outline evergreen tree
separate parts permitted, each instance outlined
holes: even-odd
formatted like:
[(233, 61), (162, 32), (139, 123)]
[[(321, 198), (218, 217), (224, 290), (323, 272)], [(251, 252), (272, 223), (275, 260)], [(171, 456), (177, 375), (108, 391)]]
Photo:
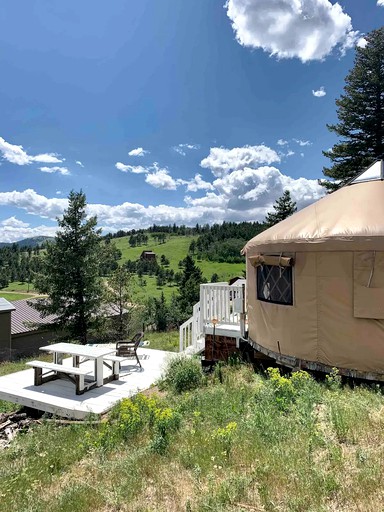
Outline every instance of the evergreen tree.
[(194, 260), (188, 255), (183, 261), (183, 271), (179, 286), (179, 293), (180, 309), (187, 317), (191, 315), (193, 306), (196, 303), (200, 300), (200, 284), (205, 282), (200, 268), (196, 266)]
[(297, 211), (296, 203), (292, 199), (289, 191), (287, 189), (280, 198), (276, 200), (275, 204), (273, 207), (275, 211), (273, 212), (269, 212), (266, 217), (265, 224), (270, 227), (285, 219)]
[(345, 79), (344, 94), (336, 101), (339, 123), (327, 125), (328, 129), (341, 137), (340, 142), (336, 143), (331, 150), (322, 152), (326, 157), (330, 159), (333, 165), (323, 169), (323, 174), (333, 181), (323, 180), (319, 182), (330, 191), (335, 190), (351, 179), (375, 161), (384, 158), (384, 28), (382, 27), (365, 36), (367, 43), (365, 48), (356, 47), (356, 53), (354, 66)]
[(155, 308), (154, 317), (155, 325), (157, 331), (162, 332), (167, 331), (168, 321), (168, 309), (163, 292), (162, 291), (160, 299), (154, 299)]
[(123, 339), (128, 334), (133, 307), (131, 294), (132, 292), (132, 275), (123, 267), (118, 267), (111, 275), (106, 286), (104, 301), (115, 314), (114, 318), (112, 320), (113, 325), (116, 327), (116, 335), (118, 339)]
[(86, 345), (89, 330), (98, 314), (102, 299), (103, 289), (99, 276), (100, 268), (100, 247), (101, 241), (100, 230), (96, 229), (97, 223), (96, 217), (85, 218), (86, 198), (84, 193), (71, 191), (69, 195), (69, 204), (63, 215), (62, 219), (57, 218), (59, 227), (54, 243), (47, 245), (41, 271), (36, 277), (36, 288), (40, 293), (49, 295), (47, 299), (39, 299), (33, 306), (45, 317), (51, 314), (57, 315), (56, 325), (65, 330)]

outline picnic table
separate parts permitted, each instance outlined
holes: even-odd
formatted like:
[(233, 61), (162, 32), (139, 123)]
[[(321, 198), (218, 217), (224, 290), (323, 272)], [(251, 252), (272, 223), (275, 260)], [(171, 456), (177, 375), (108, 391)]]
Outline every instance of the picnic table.
[[(28, 364), (35, 369), (35, 385), (39, 385), (52, 379), (67, 376), (76, 383), (76, 394), (81, 394), (90, 389), (96, 387), (100, 387), (107, 381), (111, 380), (111, 376), (104, 380), (103, 371), (105, 360), (114, 361), (112, 378), (116, 378), (116, 372), (115, 368), (118, 362), (113, 360), (121, 359), (114, 356), (116, 349), (109, 347), (82, 345), (62, 342), (41, 347), (40, 350), (53, 353), (53, 363), (47, 363), (40, 361), (32, 361)], [(80, 364), (90, 360), (94, 360), (94, 370), (80, 368)], [(72, 356), (72, 367), (63, 364), (63, 359), (66, 354)], [(43, 376), (42, 372), (44, 368), (53, 374), (49, 376)]]

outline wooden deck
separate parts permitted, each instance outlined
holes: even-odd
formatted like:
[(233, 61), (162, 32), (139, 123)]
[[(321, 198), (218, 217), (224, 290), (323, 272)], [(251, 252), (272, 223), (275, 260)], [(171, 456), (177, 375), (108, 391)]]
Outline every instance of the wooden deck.
[[(30, 369), (0, 377), (0, 399), (8, 401), (54, 414), (58, 416), (76, 419), (84, 419), (90, 414), (100, 415), (108, 411), (120, 400), (150, 387), (161, 375), (166, 363), (175, 353), (143, 348), (139, 348), (138, 353), (143, 368), (141, 370), (133, 358), (122, 363), (119, 381), (112, 381), (99, 388), (93, 389), (79, 396), (75, 395), (75, 388), (72, 382), (62, 379), (52, 381), (39, 386), (34, 386), (34, 370)], [(73, 359), (69, 358), (63, 362), (70, 367)], [(92, 361), (82, 364), (85, 369), (88, 364), (93, 368)], [(105, 378), (111, 372), (105, 367)]]

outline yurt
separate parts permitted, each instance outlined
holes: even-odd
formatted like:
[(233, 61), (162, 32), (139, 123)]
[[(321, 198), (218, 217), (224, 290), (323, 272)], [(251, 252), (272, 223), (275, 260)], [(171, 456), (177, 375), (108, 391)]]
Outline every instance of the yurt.
[(381, 161), (375, 163), (348, 184), (251, 239), (243, 249), (247, 266), (248, 340), (256, 350), (290, 367), (329, 371), (336, 366), (341, 374), (384, 381), (384, 167)]

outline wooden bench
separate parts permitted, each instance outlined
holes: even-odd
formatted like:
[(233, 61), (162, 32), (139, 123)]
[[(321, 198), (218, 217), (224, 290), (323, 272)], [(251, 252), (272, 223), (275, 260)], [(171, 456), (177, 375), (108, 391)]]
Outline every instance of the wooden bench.
[[(71, 381), (75, 383), (76, 389), (76, 394), (80, 395), (84, 393), (84, 379), (87, 374), (92, 373), (92, 370), (86, 370), (75, 367), (35, 360), (25, 364), (34, 368), (34, 385), (37, 386), (41, 385), (46, 382), (59, 378), (63, 375), (67, 376)], [(48, 370), (48, 372), (43, 375), (43, 370)]]
[[(103, 362), (108, 368), (112, 370), (112, 375), (108, 377), (104, 378), (104, 383), (109, 382), (112, 380), (118, 380), (122, 362), (129, 359), (129, 357), (125, 357), (113, 355), (108, 355), (103, 358)], [(108, 362), (112, 362), (112, 365), (109, 365)]]

